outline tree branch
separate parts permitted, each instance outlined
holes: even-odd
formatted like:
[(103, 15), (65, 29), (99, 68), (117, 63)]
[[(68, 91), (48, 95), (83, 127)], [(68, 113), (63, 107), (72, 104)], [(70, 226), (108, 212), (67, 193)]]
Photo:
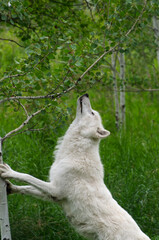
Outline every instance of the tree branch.
[(16, 100), (22, 99), (29, 100), (45, 99), (50, 99), (48, 98), (53, 99), (59, 96), (59, 94), (61, 95), (62, 95), (62, 93), (58, 93), (58, 94), (44, 95), (46, 96), (18, 96), (10, 97), (0, 100), (0, 104), (7, 101)]
[[(46, 129), (46, 128), (33, 129), (29, 128), (22, 131), (18, 132), (16, 132), (16, 133), (9, 136), (8, 138), (11, 137), (24, 133), (30, 131), (32, 132), (39, 131)], [(5, 140), (5, 139), (4, 138), (4, 140)]]
[(20, 104), (20, 105), (23, 109), (27, 117), (29, 116), (27, 111), (25, 107), (21, 102), (17, 100), (16, 102)]
[(13, 42), (14, 43), (23, 48), (25, 48), (25, 47), (21, 45), (17, 42), (15, 40), (9, 39), (0, 38), (0, 40)]
[[(91, 69), (107, 54), (115, 50), (124, 40), (121, 40), (120, 42), (115, 45), (115, 46), (111, 48), (107, 51), (104, 52), (91, 66), (81, 75), (80, 79), (82, 79), (90, 70)], [(127, 32), (126, 34), (125, 34), (123, 39), (125, 39), (133, 30), (139, 21), (143, 14), (145, 10), (147, 2), (147, 0), (144, 1), (144, 6), (140, 14), (132, 26)]]
[(31, 115), (27, 117), (27, 118), (20, 126), (6, 134), (2, 139), (2, 142), (6, 139), (14, 135), (26, 125), (27, 125), (30, 120), (35, 116), (42, 112), (44, 110), (52, 104), (48, 104), (47, 106), (35, 112)]
[(0, 100), (0, 104), (6, 102), (6, 101), (17, 100), (21, 99), (30, 100), (45, 99), (53, 99), (61, 97), (62, 95), (67, 93), (74, 89), (77, 85), (78, 83), (81, 79), (82, 78), (78, 78), (74, 84), (74, 85), (59, 93), (41, 96), (18, 96), (10, 97)]
[(158, 92), (159, 90), (159, 89), (129, 89), (131, 90), (127, 89), (126, 88), (125, 92)]
[[(91, 65), (85, 71), (76, 81), (74, 84), (74, 85), (67, 89), (62, 92), (54, 94), (42, 96), (19, 96), (9, 97), (2, 100), (0, 100), (0, 104), (7, 101), (19, 99), (28, 99), (32, 100), (39, 99), (52, 99), (57, 98), (68, 92), (69, 92), (77, 86), (77, 85), (92, 68), (107, 54), (114, 51), (124, 40), (121, 40), (121, 41), (107, 51), (106, 51)], [(144, 6), (140, 14), (132, 26), (127, 32), (124, 36), (124, 38), (128, 36), (133, 30), (142, 16), (145, 10), (147, 2), (147, 0), (144, 1)], [(28, 73), (23, 73), (25, 74), (20, 74), (4, 77), (4, 78), (0, 80), (0, 82), (6, 78), (19, 76), (23, 76), (27, 74)], [(49, 52), (32, 68), (34, 68), (48, 56), (51, 52)]]
[(6, 79), (8, 78), (12, 78), (21, 76), (25, 76), (28, 72), (29, 73), (29, 72), (30, 71), (26, 72), (25, 73), (12, 75), (3, 77), (4, 78), (0, 79), (0, 83), (1, 82)]
[[(126, 92), (130, 93), (141, 92), (158, 92), (159, 90), (159, 89), (125, 89), (125, 91), (121, 90), (117, 90), (117, 92)], [(114, 90), (112, 89), (108, 89), (105, 91), (110, 92), (114, 92)]]

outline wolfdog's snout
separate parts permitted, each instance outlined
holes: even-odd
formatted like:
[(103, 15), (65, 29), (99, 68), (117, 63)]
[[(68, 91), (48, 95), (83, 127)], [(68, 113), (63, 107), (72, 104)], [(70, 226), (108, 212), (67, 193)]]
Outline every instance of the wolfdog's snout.
[(85, 102), (86, 105), (90, 105), (89, 96), (87, 93), (78, 98), (78, 103), (77, 107), (78, 105), (77, 112), (80, 106), (80, 108), (81, 114), (83, 111), (83, 103)]
[(81, 102), (84, 97), (90, 98), (89, 97), (89, 95), (87, 93), (83, 95), (79, 98), (79, 99)]

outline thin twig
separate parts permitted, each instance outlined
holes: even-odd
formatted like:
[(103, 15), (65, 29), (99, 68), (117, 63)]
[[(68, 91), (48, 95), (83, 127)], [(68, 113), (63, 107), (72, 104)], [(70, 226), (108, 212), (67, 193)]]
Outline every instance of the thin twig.
[[(14, 133), (16, 134), (12, 134), (6, 138), (9, 138), (23, 133), (28, 132), (40, 131), (45, 129), (47, 128), (40, 128), (38, 129), (26, 129), (22, 131), (18, 132)], [(5, 139), (4, 138), (4, 140), (5, 140)]]
[[(126, 92), (130, 93), (141, 92), (159, 92), (159, 89), (125, 89), (125, 91), (121, 90), (117, 90), (117, 92), (125, 92), (126, 94)], [(107, 89), (104, 91), (110, 92), (114, 92), (114, 90), (112, 89)]]
[(30, 72), (28, 71), (29, 72), (24, 72), (26, 73), (12, 75), (3, 77), (4, 78), (0, 79), (0, 83), (1, 82), (6, 79), (11, 78), (17, 77), (24, 76), (28, 73)]
[(14, 43), (23, 48), (26, 48), (14, 40), (10, 39), (8, 39), (0, 38), (0, 40), (13, 42)]
[(49, 51), (45, 56), (44, 54), (44, 57), (37, 63), (33, 66), (33, 69), (35, 69), (37, 65), (38, 65), (45, 60), (46, 57), (50, 55), (53, 51)]
[(130, 34), (137, 24), (141, 18), (143, 14), (144, 13), (146, 8), (147, 0), (144, 1), (144, 6), (140, 14), (132, 26), (128, 31), (125, 36), (126, 37)]
[(14, 134), (20, 130), (26, 125), (27, 125), (30, 120), (35, 116), (40, 113), (48, 107), (52, 105), (50, 104), (47, 105), (47, 106), (35, 112), (31, 115), (27, 117), (25, 121), (18, 127), (16, 129), (12, 130), (8, 133), (2, 138), (2, 142), (6, 139), (10, 137)]
[[(111, 63), (109, 63), (106, 59), (105, 61), (111, 70), (116, 72), (116, 73), (119, 77), (119, 72), (113, 67)], [(104, 65), (103, 64), (103, 66), (104, 66)]]
[(43, 58), (37, 63), (31, 68), (33, 69), (28, 70), (28, 71), (21, 74), (17, 74), (3, 77), (4, 78), (0, 79), (0, 83), (1, 82), (6, 79), (11, 78), (13, 78), (27, 75), (29, 73), (34, 69), (38, 66), (36, 65), (38, 65), (45, 60), (45, 58), (53, 52), (54, 51), (50, 51), (46, 54), (45, 54)]
[(54, 90), (48, 93), (47, 96), (52, 95), (54, 94), (61, 85), (63, 83), (64, 83), (68, 75), (71, 71), (69, 69), (66, 74), (60, 82), (54, 89)]
[(88, 1), (86, 0), (85, 1), (87, 6), (90, 12), (91, 17), (94, 22), (94, 18), (93, 15), (92, 10)]
[(23, 109), (24, 110), (27, 117), (29, 117), (28, 113), (24, 105), (19, 101), (17, 101)]
[(159, 90), (159, 89), (129, 89), (131, 90), (127, 89), (126, 88), (125, 92), (158, 92)]
[[(90, 70), (91, 69), (107, 54), (115, 50), (124, 40), (121, 40), (120, 42), (115, 45), (115, 46), (111, 48), (107, 51), (104, 52), (91, 66), (87, 69), (86, 70), (81, 76), (80, 79), (82, 79)], [(127, 37), (128, 37), (128, 36), (133, 30), (142, 16), (145, 10), (147, 2), (147, 0), (144, 1), (144, 6), (140, 14), (130, 29), (128, 30), (123, 39)]]

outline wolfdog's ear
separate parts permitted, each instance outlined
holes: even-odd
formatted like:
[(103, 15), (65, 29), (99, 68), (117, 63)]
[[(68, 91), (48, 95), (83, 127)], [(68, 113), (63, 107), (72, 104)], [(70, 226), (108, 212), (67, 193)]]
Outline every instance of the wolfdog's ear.
[(97, 132), (95, 133), (97, 133), (97, 137), (100, 138), (105, 138), (110, 135), (110, 132), (107, 130), (103, 128), (97, 128)]

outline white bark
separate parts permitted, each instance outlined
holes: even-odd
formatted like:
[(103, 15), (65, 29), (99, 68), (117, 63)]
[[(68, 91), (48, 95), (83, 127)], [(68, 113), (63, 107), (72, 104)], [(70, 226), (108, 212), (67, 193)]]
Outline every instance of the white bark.
[[(7, 197), (6, 186), (5, 182), (0, 178), (0, 218), (1, 234), (1, 240), (11, 240), (11, 236), (9, 220), (8, 209)], [(0, 163), (3, 163), (2, 152), (2, 139), (0, 136)]]
[(118, 88), (116, 74), (116, 57), (114, 53), (114, 51), (111, 56), (112, 68), (113, 80), (114, 94), (115, 108), (115, 112), (116, 126), (118, 130), (119, 128), (120, 121), (119, 114), (119, 105), (118, 92)]
[(125, 128), (125, 58), (124, 53), (121, 53), (120, 51), (119, 56), (120, 72), (120, 81), (121, 79), (120, 88), (120, 109), (121, 115), (120, 120), (120, 124), (121, 128), (123, 125)]
[(152, 21), (153, 23), (153, 27), (156, 40), (157, 47), (156, 52), (157, 50), (157, 55), (158, 67), (159, 65), (159, 18), (158, 20), (156, 16), (153, 16)]

